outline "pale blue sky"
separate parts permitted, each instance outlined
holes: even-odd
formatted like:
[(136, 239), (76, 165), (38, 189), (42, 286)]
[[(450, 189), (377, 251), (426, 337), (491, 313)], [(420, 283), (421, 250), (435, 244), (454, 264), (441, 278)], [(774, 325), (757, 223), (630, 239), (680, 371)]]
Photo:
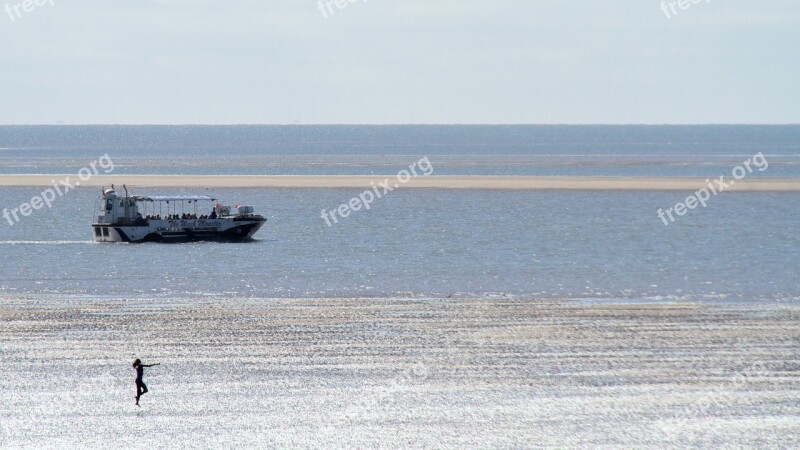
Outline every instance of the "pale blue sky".
[(12, 19), (14, 5), (23, 0), (0, 0), (0, 6), (10, 5), (12, 14), (0, 10), (0, 123), (526, 123), (800, 123), (800, 3), (796, 0), (705, 0), (669, 19), (660, 8), (661, 0), (505, 0), (357, 0), (325, 19), (316, 0), (54, 0)]

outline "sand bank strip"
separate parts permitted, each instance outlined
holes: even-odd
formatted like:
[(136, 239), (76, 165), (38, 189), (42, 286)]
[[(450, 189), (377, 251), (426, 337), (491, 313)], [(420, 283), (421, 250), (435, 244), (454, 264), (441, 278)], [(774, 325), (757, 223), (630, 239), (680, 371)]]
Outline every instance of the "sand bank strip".
[[(80, 181), (77, 175), (27, 174), (0, 175), (0, 186), (48, 186), (69, 176), (70, 182), (85, 187), (95, 187), (126, 184), (130, 187), (245, 188), (345, 188), (364, 189), (387, 180), (393, 186), (399, 183), (394, 175), (355, 176), (327, 175), (103, 175), (94, 176), (87, 181)], [(487, 176), (428, 176), (413, 178), (401, 186), (405, 188), (450, 189), (560, 190), (617, 190), (694, 191), (714, 182), (702, 178), (640, 177)], [(800, 191), (800, 179), (787, 178), (751, 179), (734, 180), (727, 176), (723, 182), (731, 184), (725, 191)]]

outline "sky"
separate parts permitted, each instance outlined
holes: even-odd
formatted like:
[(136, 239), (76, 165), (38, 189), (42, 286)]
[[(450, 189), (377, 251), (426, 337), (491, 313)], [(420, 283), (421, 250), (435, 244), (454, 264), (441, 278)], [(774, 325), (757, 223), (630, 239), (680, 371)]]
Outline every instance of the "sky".
[(688, 9), (659, 0), (227, 0), (39, 0), (26, 12), (21, 0), (0, 1), (0, 124), (521, 124), (611, 124), (800, 123), (800, 3), (796, 0), (681, 0)]

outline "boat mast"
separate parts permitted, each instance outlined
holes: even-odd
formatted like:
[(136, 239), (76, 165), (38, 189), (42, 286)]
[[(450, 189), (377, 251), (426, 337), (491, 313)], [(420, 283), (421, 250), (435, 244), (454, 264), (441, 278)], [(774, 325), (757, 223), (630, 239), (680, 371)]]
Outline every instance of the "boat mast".
[(127, 222), (129, 221), (129, 200), (128, 191), (125, 183), (124, 185), (123, 183), (123, 187), (125, 191), (125, 195), (124, 212), (125, 216), (124, 217), (124, 221)]

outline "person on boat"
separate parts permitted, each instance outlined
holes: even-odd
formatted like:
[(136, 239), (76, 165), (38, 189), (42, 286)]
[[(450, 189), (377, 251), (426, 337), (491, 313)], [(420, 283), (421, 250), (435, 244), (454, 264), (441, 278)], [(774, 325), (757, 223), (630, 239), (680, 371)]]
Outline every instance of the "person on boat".
[(135, 398), (136, 402), (135, 405), (139, 407), (139, 400), (142, 395), (148, 392), (147, 386), (143, 383), (143, 367), (152, 367), (160, 364), (161, 363), (152, 364), (148, 365), (142, 364), (141, 360), (137, 358), (133, 363), (133, 367), (136, 372), (136, 377), (135, 381), (136, 387), (136, 394)]
[(216, 219), (217, 217), (216, 211), (215, 207), (212, 211), (211, 215), (208, 217), (211, 219)]

